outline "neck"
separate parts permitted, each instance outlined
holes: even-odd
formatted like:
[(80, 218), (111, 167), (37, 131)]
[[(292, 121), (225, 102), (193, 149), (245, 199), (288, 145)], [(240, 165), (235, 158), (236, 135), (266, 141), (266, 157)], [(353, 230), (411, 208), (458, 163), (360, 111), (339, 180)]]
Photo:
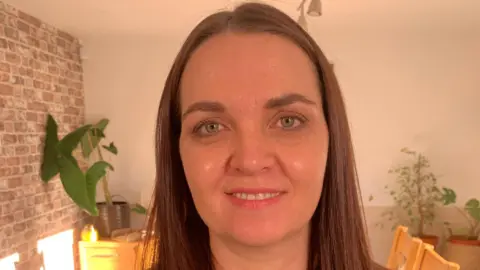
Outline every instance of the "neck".
[(308, 265), (309, 235), (309, 228), (307, 227), (296, 233), (287, 237), (278, 243), (266, 246), (246, 246), (226, 237), (210, 234), (210, 243), (216, 270), (306, 270)]

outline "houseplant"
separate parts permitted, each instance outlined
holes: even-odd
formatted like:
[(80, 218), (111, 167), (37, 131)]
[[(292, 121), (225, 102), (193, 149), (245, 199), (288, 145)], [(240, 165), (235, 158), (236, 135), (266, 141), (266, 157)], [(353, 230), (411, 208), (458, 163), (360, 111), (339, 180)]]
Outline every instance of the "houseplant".
[(480, 201), (474, 197), (470, 199), (461, 207), (456, 206), (457, 198), (456, 192), (450, 188), (443, 188), (443, 202), (445, 206), (453, 206), (460, 214), (463, 218), (465, 225), (463, 228), (453, 228), (454, 224), (447, 222), (444, 223), (448, 233), (448, 237), (443, 254), (442, 255), (448, 260), (458, 262), (462, 269), (476, 269), (480, 264)]
[(443, 202), (445, 206), (453, 206), (461, 215), (463, 217), (466, 224), (466, 227), (459, 229), (454, 229), (450, 222), (444, 222), (449, 235), (449, 239), (453, 240), (454, 242), (467, 244), (468, 245), (480, 245), (480, 202), (478, 199), (472, 198), (467, 201), (463, 207), (459, 207), (454, 204), (457, 202), (457, 197), (456, 193), (453, 189), (449, 188), (443, 188)]
[[(84, 125), (70, 132), (60, 140), (58, 134), (58, 126), (52, 115), (48, 114), (47, 119), (42, 162), (40, 175), (42, 181), (48, 182), (58, 174), (65, 191), (72, 200), (76, 204), (91, 216), (97, 217), (95, 220), (101, 236), (108, 236), (113, 229), (130, 225), (130, 210), (138, 213), (145, 214), (146, 210), (143, 206), (122, 201), (113, 201), (108, 184), (108, 172), (114, 169), (112, 165), (104, 160), (102, 150), (116, 155), (118, 151), (113, 142), (106, 145), (101, 144), (105, 136), (104, 132), (109, 122), (109, 119), (102, 119), (98, 123)], [(105, 202), (96, 202), (96, 189), (98, 181), (102, 181)]]
[[(401, 224), (407, 226), (412, 229), (412, 234), (426, 242), (436, 246), (438, 242), (438, 237), (433, 235), (426, 234), (426, 227), (432, 225), (435, 218), (435, 208), (441, 204), (442, 200), (442, 194), (437, 185), (437, 179), (433, 172), (429, 172), (430, 162), (424, 154), (402, 147), (401, 152), (409, 157), (410, 161), (408, 164), (395, 166), (388, 173), (396, 175), (395, 185), (391, 187), (388, 185), (385, 186), (386, 191), (392, 196), (394, 202), (394, 206), (383, 212), (381, 217), (393, 223), (392, 230)], [(384, 226), (382, 221), (376, 225)], [(374, 199), (371, 195), (370, 200)]]

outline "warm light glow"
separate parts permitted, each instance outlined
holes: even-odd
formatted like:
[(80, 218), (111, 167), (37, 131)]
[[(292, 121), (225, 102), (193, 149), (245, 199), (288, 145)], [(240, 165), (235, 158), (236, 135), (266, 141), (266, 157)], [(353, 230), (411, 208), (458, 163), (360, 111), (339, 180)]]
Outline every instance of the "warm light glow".
[(98, 241), (98, 232), (92, 224), (86, 224), (82, 230), (81, 235), (81, 240), (84, 241), (90, 242), (94, 242)]
[(99, 239), (98, 238), (97, 232), (93, 226), (91, 227), (90, 236), (90, 242), (95, 242)]
[(37, 249), (39, 253), (43, 253), (44, 264), (45, 268), (40, 269), (43, 270), (74, 270), (74, 258), (73, 247), (74, 241), (73, 234), (73, 230), (69, 230), (46, 238), (38, 241), (37, 245)]
[(16, 253), (2, 259), (0, 259), (0, 269), (3, 270), (16, 270), (15, 263), (19, 261), (19, 255), (20, 254)]

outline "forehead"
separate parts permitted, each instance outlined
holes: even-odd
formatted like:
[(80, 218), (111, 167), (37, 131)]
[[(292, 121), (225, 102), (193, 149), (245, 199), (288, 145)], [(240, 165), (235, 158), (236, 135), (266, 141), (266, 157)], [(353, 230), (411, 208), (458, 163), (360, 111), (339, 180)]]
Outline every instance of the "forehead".
[(245, 33), (225, 33), (210, 38), (195, 51), (187, 64), (182, 78), (181, 91), (181, 98), (182, 108), (200, 100), (214, 100), (222, 102), (228, 106), (237, 104), (241, 106), (243, 102), (263, 102), (273, 97), (289, 93), (298, 93), (313, 99), (319, 99), (318, 81), (315, 69), (307, 55), (295, 44), (286, 38), (266, 33), (255, 34)]

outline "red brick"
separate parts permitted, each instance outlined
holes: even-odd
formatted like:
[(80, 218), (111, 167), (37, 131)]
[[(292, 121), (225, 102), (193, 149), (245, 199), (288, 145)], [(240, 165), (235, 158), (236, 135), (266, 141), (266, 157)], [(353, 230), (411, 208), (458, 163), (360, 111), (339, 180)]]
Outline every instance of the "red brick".
[[(58, 36), (70, 42), (74, 42), (76, 39), (71, 35), (63, 31), (59, 30), (57, 32)], [(78, 45), (77, 47), (79, 47)]]
[(42, 23), (40, 20), (32, 16), (21, 11), (18, 12), (18, 17), (23, 20), (32, 25), (38, 28), (41, 27)]
[(33, 78), (33, 70), (31, 68), (21, 67), (20, 66), (19, 71), (20, 75), (25, 76), (32, 78)]
[(0, 202), (4, 202), (13, 200), (14, 199), (13, 192), (11, 191), (0, 191)]
[(19, 38), (18, 30), (15, 29), (10, 27), (4, 27), (5, 35), (5, 36), (11, 39), (18, 40)]
[(17, 141), (17, 135), (11, 134), (3, 134), (2, 139), (2, 144), (5, 145), (13, 144), (17, 143), (18, 139)]
[(17, 26), (19, 30), (27, 33), (30, 33), (30, 26), (26, 23), (20, 20), (17, 21)]
[(19, 65), (20, 63), (21, 65), (21, 57), (17, 54), (11, 52), (7, 52), (5, 55), (6, 61), (11, 63)]
[(17, 45), (12, 41), (8, 41), (7, 46), (8, 44), (8, 50), (12, 52), (17, 53)]
[(27, 112), (26, 115), (26, 120), (29, 121), (37, 121), (37, 113), (31, 112)]
[(0, 82), (10, 82), (11, 75), (7, 73), (0, 73)]
[(46, 104), (39, 102), (32, 102), (28, 103), (27, 107), (29, 110), (38, 111), (46, 111)]
[(20, 163), (20, 158), (18, 157), (8, 157), (6, 160), (6, 164), (9, 166), (13, 166), (21, 164)]
[(5, 49), (9, 48), (8, 47), (8, 43), (4, 38), (0, 38), (0, 48)]
[(15, 154), (18, 155), (23, 155), (28, 154), (30, 149), (29, 148), (29, 147), (25, 145), (23, 145), (15, 147)]
[(13, 110), (8, 110), (4, 109), (2, 113), (1, 111), (0, 118), (0, 120), (3, 121), (10, 121), (15, 120), (15, 111)]
[(42, 95), (43, 101), (48, 102), (52, 102), (54, 98), (54, 95), (51, 93), (47, 92), (43, 92)]
[(16, 178), (11, 178), (7, 180), (8, 182), (8, 188), (11, 189), (12, 189), (22, 186), (22, 178), (20, 177), (14, 177)]
[(44, 87), (44, 83), (38, 80), (34, 80), (33, 83), (35, 88), (43, 89)]
[(80, 111), (78, 108), (72, 107), (67, 107), (66, 109), (65, 107), (64, 113), (69, 114), (77, 115), (81, 112)]
[(58, 46), (63, 47), (61, 48), (65, 48), (66, 47), (66, 43), (65, 40), (59, 37), (57, 37), (56, 41)]
[(6, 95), (8, 96), (13, 95), (13, 87), (12, 85), (0, 84), (0, 95)]
[(21, 122), (15, 122), (14, 125), (15, 132), (19, 133), (23, 133), (27, 132), (27, 125), (25, 121)]
[(1, 62), (0, 65), (0, 71), (5, 72), (10, 72), (10, 65), (7, 63)]
[(14, 131), (13, 123), (11, 122), (4, 122), (4, 126), (5, 132), (10, 133)]
[(80, 47), (77, 40), (69, 34), (58, 30), (25, 13), (5, 4), (5, 11), (0, 12), (0, 60), (0, 105), (2, 109), (0, 113), (0, 229), (0, 258), (16, 252), (21, 255), (18, 270), (39, 268), (37, 252), (35, 248), (38, 240), (64, 230), (72, 228), (77, 222), (85, 217), (66, 195), (58, 178), (44, 185), (39, 176), (39, 170), (42, 159), (43, 143), (45, 129), (46, 113), (52, 110), (58, 123), (61, 136), (84, 123), (84, 101), (82, 64), (79, 58)]
[(37, 47), (37, 48), (40, 47), (40, 41), (37, 39), (30, 36), (28, 36), (27, 39), (27, 43), (32, 46)]

